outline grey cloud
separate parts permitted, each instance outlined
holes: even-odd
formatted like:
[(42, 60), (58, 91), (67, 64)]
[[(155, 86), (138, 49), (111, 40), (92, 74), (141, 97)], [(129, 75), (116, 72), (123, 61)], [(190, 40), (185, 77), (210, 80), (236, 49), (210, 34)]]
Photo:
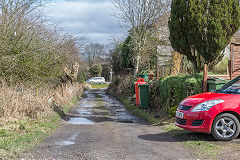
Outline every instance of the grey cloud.
[(61, 21), (60, 26), (72, 33), (80, 33), (86, 36), (86, 38), (93, 39), (100, 41), (106, 41), (106, 38), (114, 34), (121, 34), (122, 30), (119, 26), (118, 21), (112, 16), (112, 4), (110, 1), (102, 0), (99, 1), (95, 0), (65, 0), (63, 1), (57, 1), (48, 5), (47, 8), (47, 12), (49, 16), (54, 18), (57, 21)]

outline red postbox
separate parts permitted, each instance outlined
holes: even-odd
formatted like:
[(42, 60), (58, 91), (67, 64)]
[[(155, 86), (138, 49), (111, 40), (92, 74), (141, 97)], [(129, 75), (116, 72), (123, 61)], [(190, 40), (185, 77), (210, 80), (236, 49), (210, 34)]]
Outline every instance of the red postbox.
[(146, 84), (146, 81), (145, 83), (143, 78), (137, 78), (137, 82), (135, 83), (135, 87), (136, 101), (136, 105), (139, 106), (140, 104), (140, 98), (139, 93), (139, 89), (138, 85), (141, 84)]

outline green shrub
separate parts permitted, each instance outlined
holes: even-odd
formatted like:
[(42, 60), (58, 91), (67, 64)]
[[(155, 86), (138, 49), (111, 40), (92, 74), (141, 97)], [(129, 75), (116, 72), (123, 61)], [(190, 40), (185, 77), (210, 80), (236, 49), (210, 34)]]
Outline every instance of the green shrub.
[(180, 102), (185, 98), (191, 95), (201, 93), (202, 80), (203, 78), (201, 74), (194, 74), (192, 75), (182, 75), (172, 76), (166, 77), (160, 80), (158, 85), (159, 85), (160, 92), (161, 98), (161, 111), (168, 113), (170, 109), (171, 108), (179, 105)]
[(177, 108), (179, 107), (177, 106), (173, 107), (172, 106), (169, 110), (169, 115), (173, 116), (171, 117), (175, 116)]
[(102, 66), (99, 65), (95, 65), (93, 66), (89, 69), (89, 73), (90, 72), (92, 76), (100, 76), (102, 72)]

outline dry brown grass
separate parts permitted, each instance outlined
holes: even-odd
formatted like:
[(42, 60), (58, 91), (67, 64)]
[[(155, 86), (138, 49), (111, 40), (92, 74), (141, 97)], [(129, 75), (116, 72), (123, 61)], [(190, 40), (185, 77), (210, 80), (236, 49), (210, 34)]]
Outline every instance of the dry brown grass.
[(60, 106), (62, 106), (69, 103), (72, 98), (76, 96), (80, 97), (82, 93), (84, 88), (84, 84), (73, 83), (75, 84), (67, 84), (62, 86), (55, 89), (51, 88), (41, 88), (37, 89), (34, 87), (24, 87), (20, 86), (10, 87), (6, 85), (2, 85), (0, 88), (0, 122), (3, 122), (27, 118), (31, 118), (33, 119), (46, 116), (53, 112), (52, 105), (53, 101)]

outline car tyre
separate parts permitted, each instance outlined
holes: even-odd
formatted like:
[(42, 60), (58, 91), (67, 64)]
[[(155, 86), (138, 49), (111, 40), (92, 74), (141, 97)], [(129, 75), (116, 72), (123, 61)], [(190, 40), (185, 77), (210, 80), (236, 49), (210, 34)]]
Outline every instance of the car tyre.
[(239, 121), (233, 114), (227, 113), (223, 113), (225, 114), (218, 115), (214, 120), (212, 126), (212, 135), (213, 135), (215, 139), (223, 141), (229, 141), (235, 138), (239, 135), (240, 129), (239, 130), (240, 124), (239, 126)]

